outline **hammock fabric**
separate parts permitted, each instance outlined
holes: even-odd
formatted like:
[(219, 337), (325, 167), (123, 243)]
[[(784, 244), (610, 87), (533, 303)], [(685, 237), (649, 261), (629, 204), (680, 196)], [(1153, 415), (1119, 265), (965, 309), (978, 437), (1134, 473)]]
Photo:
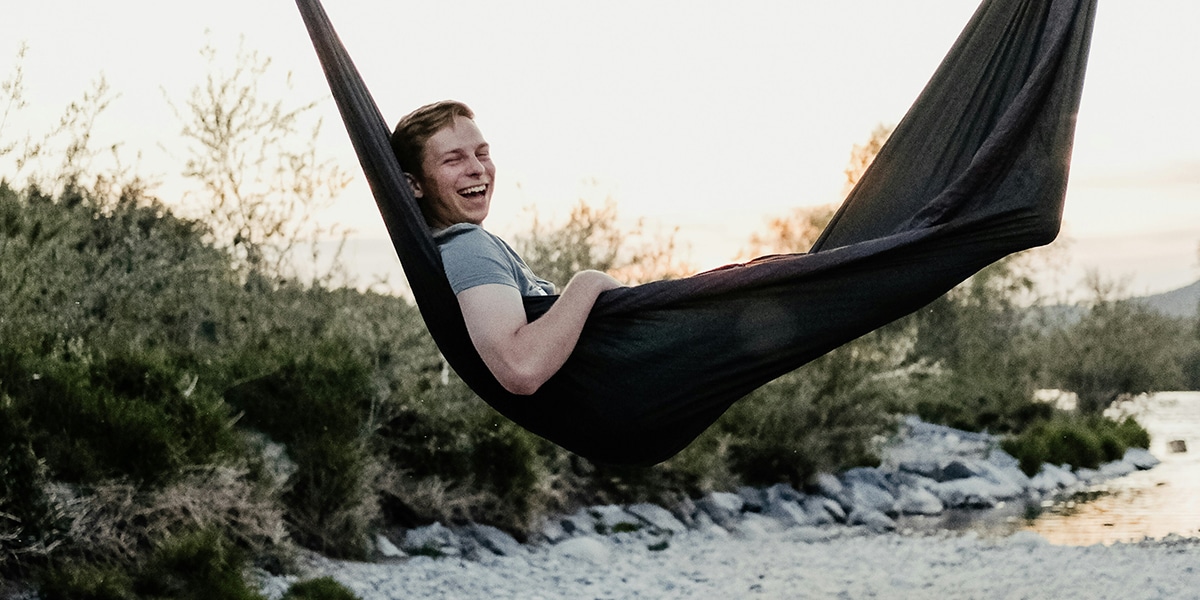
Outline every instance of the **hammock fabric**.
[[(563, 368), (533, 396), (514, 396), (501, 387), (476, 353), (442, 268), (440, 256), (389, 145), (389, 129), (317, 0), (296, 0), (426, 325), (449, 364), (482, 399), (521, 426), (591, 460), (612, 464), (654, 464), (676, 454), (748, 392), (868, 332), (919, 309), (987, 265), (1009, 254), (1053, 241), (1059, 229), (1075, 125), (1095, 11), (1095, 0), (984, 0), (929, 83), (809, 253), (769, 257), (692, 276), (606, 292), (596, 301), (577, 347)], [(529, 319), (541, 316), (555, 299), (526, 299)]]

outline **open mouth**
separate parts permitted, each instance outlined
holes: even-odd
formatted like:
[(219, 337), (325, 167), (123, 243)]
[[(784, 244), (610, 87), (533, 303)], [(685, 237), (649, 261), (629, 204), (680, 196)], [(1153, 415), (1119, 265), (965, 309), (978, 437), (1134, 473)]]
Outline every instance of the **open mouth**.
[(482, 184), (458, 190), (458, 194), (466, 198), (475, 200), (483, 198), (486, 194), (488, 188), (488, 184)]

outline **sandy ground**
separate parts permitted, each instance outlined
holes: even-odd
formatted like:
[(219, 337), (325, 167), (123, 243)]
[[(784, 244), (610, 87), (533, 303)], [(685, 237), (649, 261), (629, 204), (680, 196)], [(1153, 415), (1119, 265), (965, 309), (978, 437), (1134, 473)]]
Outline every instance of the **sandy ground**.
[[(629, 537), (590, 538), (550, 547), (535, 547), (522, 557), (487, 557), (479, 561), (421, 557), (376, 564), (338, 562), (318, 557), (310, 558), (311, 576), (332, 575), (366, 600), (413, 598), (478, 599), (772, 598), (1001, 599), (1200, 599), (1200, 540), (1168, 539), (1110, 546), (1054, 546), (1030, 531), (990, 540), (971, 534), (872, 534), (845, 527), (782, 529), (753, 521), (732, 535), (718, 530), (688, 532), (673, 539), (665, 550), (651, 551), (643, 538)], [(288, 580), (275, 580), (266, 587), (277, 599)]]

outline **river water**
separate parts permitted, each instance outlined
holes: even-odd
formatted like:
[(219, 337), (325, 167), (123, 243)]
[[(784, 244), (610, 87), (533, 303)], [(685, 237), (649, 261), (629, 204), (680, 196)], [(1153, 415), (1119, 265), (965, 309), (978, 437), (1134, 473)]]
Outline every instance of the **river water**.
[[(1200, 392), (1167, 392), (1138, 398), (1115, 409), (1118, 414), (1134, 416), (1151, 434), (1151, 453), (1162, 462), (1152, 469), (1105, 482), (1075, 497), (1041, 505), (1010, 502), (988, 510), (949, 510), (932, 519), (925, 517), (903, 519), (901, 526), (908, 529), (972, 531), (986, 537), (1006, 536), (1021, 530), (1034, 531), (1053, 544), (1085, 546), (1159, 538), (1172, 534), (1200, 539)], [(1188, 452), (1171, 451), (1171, 441), (1183, 441)]]
[[(1154, 468), (1109, 481), (1097, 491), (1102, 492), (1090, 501), (1055, 505), (1023, 527), (1036, 532), (1057, 545), (1088, 545), (1140, 540), (1147, 537), (1158, 538), (1173, 534), (1189, 537), (1200, 537), (1200, 392), (1164, 392), (1139, 398), (1120, 407), (1121, 412), (1134, 416), (1151, 434), (1151, 453), (1163, 462)], [(1185, 442), (1188, 452), (1174, 452), (1169, 445), (1173, 441)]]

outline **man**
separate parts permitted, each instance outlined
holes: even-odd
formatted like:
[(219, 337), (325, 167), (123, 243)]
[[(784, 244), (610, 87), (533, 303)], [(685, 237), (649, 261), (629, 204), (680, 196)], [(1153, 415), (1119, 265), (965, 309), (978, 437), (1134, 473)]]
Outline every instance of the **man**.
[(487, 367), (506, 390), (519, 395), (533, 394), (563, 365), (575, 347), (587, 317), (598, 295), (622, 284), (600, 271), (584, 271), (574, 275), (550, 310), (531, 324), (525, 317), (522, 296), (554, 293), (554, 285), (536, 278), (523, 261), (504, 241), (481, 228), (489, 211), (496, 171), (488, 145), (474, 121), (474, 114), (465, 104), (444, 100), (420, 108), (401, 119), (391, 138), (392, 145), (442, 253), (445, 270), (459, 303), (471, 340)]

